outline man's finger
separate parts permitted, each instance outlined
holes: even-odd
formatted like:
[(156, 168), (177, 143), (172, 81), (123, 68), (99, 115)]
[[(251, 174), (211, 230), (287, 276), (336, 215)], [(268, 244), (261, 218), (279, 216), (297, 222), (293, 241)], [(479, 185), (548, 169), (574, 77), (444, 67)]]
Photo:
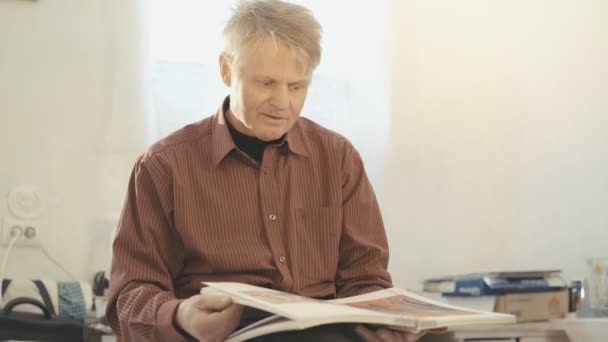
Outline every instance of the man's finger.
[(221, 312), (216, 313), (222, 319), (227, 322), (232, 322), (232, 324), (227, 326), (230, 333), (237, 327), (242, 315), (243, 310), (243, 306), (237, 304), (233, 304)]
[(390, 329), (386, 328), (382, 328), (375, 331), (376, 335), (384, 341), (395, 341), (410, 342), (414, 342), (421, 338), (426, 333), (424, 332), (417, 334), (405, 331)]
[(417, 341), (425, 335), (428, 333), (425, 331), (424, 331), (417, 334), (411, 334), (408, 341), (413, 341), (411, 342)]
[(376, 336), (376, 334), (365, 326), (361, 324), (358, 324), (354, 329), (355, 332), (366, 341), (369, 342), (383, 342), (380, 338)]
[(231, 297), (223, 295), (213, 295), (201, 294), (196, 296), (195, 304), (197, 308), (204, 310), (213, 311), (220, 311), (225, 309), (229, 307), (233, 302)]
[(221, 291), (219, 290), (209, 286), (208, 286), (201, 289), (200, 294), (207, 295), (220, 295), (218, 296), (226, 295)]
[(439, 328), (427, 330), (425, 330), (425, 332), (433, 334), (442, 334), (447, 332), (448, 330), (447, 326), (446, 328)]
[(214, 335), (218, 339), (210, 339), (213, 341), (222, 341), (230, 334), (234, 331), (240, 321), (242, 310), (242, 305), (233, 304), (225, 309), (216, 311), (208, 312), (206, 315), (206, 324), (201, 327), (201, 331), (212, 330)]
[[(377, 337), (379, 337), (380, 340), (385, 341), (403, 341), (403, 339), (398, 340), (396, 334), (392, 331), (391, 331), (387, 329), (380, 328), (382, 329), (379, 329), (374, 332)], [(406, 336), (408, 335), (403, 335)]]

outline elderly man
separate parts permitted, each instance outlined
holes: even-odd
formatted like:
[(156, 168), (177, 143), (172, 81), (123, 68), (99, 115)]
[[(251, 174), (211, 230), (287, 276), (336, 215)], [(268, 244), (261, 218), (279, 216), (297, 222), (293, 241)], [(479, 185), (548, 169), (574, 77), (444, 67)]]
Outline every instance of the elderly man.
[[(238, 281), (318, 298), (344, 297), (390, 287), (387, 242), (379, 209), (359, 154), (345, 138), (309, 120), (299, 117), (306, 98), (313, 71), (320, 61), (321, 27), (308, 10), (301, 6), (276, 0), (240, 2), (225, 28), (225, 47), (219, 59), (221, 78), (231, 91), (216, 114), (179, 130), (150, 147), (137, 161), (131, 176), (126, 200), (114, 242), (110, 292), (107, 313), (111, 325), (122, 341), (222, 340), (238, 326), (255, 319), (256, 312), (245, 310), (226, 297), (200, 291), (202, 281)], [(307, 333), (323, 336), (343, 335), (340, 339), (406, 339), (408, 335), (385, 330), (375, 331), (359, 326), (356, 334), (315, 329)]]

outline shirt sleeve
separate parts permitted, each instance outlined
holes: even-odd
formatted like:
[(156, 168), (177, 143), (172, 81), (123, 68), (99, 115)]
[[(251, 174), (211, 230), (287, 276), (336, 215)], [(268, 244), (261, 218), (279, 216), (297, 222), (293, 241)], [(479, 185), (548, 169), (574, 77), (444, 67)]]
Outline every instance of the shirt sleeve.
[(346, 143), (343, 162), (344, 173), (342, 189), (343, 197), (343, 224), (340, 242), (339, 261), (336, 282), (338, 297), (346, 297), (391, 287), (391, 277), (387, 270), (388, 262), (388, 243), (379, 207), (374, 192), (365, 172), (362, 159), (351, 143)]
[(185, 341), (189, 340), (173, 324), (174, 313), (180, 301), (175, 295), (173, 281), (182, 268), (184, 257), (181, 240), (175, 230), (172, 221), (171, 186), (164, 174), (160, 162), (144, 156), (138, 160), (131, 175), (126, 199), (113, 243), (113, 254), (106, 314), (110, 325), (120, 341)]

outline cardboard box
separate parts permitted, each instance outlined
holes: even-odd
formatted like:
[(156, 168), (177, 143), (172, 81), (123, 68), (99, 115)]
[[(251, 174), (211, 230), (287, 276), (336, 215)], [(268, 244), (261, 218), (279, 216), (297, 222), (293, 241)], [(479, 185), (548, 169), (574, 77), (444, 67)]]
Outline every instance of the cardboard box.
[(495, 311), (498, 312), (516, 315), (519, 322), (537, 321), (558, 318), (564, 318), (568, 312), (568, 290), (565, 288), (558, 291), (526, 293), (513, 293), (496, 296), (495, 303)]

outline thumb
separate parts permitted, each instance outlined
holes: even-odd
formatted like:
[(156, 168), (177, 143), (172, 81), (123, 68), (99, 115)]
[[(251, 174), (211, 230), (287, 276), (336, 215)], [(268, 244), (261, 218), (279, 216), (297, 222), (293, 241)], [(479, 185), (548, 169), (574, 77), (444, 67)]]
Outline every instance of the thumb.
[(233, 302), (231, 297), (225, 295), (207, 294), (200, 294), (196, 296), (195, 304), (197, 308), (205, 310), (214, 311), (220, 311), (225, 309), (232, 305)]

